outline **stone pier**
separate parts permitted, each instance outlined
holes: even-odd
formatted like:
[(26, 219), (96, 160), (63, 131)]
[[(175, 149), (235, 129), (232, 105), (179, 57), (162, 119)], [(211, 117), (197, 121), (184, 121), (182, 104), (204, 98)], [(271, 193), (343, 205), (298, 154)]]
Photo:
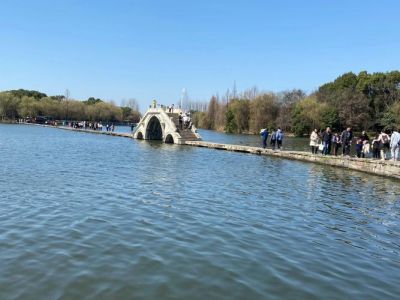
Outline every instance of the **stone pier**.
[(374, 160), (370, 158), (360, 158), (336, 156), (327, 156), (317, 155), (301, 151), (283, 151), (279, 150), (265, 149), (258, 147), (254, 147), (238, 145), (214, 143), (202, 141), (188, 141), (184, 144), (191, 146), (230, 151), (263, 155), (282, 158), (316, 163), (355, 170), (378, 175), (400, 179), (400, 161)]

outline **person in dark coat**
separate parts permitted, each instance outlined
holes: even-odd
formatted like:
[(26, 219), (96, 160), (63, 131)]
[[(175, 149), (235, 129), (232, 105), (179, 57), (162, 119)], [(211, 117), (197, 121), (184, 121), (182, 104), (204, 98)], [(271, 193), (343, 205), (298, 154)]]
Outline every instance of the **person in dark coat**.
[(382, 147), (382, 146), (381, 142), (379, 138), (379, 133), (377, 133), (375, 137), (372, 141), (372, 148), (373, 158), (376, 159), (380, 159), (380, 151)]
[(271, 135), (270, 140), (270, 144), (273, 150), (275, 149), (276, 143), (276, 131), (274, 130), (273, 129)]
[(326, 155), (330, 154), (331, 144), (332, 139), (332, 135), (330, 127), (327, 127), (325, 131), (323, 133), (321, 139), (322, 137), (323, 149), (322, 154), (325, 155)]
[(341, 147), (341, 142), (340, 137), (338, 133), (335, 133), (332, 138), (333, 150), (333, 155), (335, 156), (339, 155), (338, 154), (339, 147)]
[(183, 118), (182, 113), (181, 111), (178, 117), (179, 126), (179, 130), (180, 128), (182, 131), (183, 127)]
[(266, 129), (262, 129), (260, 132), (262, 139), (262, 147), (265, 149), (267, 146), (267, 142), (268, 136), (269, 134), (268, 129), (264, 128)]
[(353, 136), (352, 130), (349, 126), (347, 129), (342, 132), (341, 137), (342, 144), (343, 148), (343, 155), (348, 156), (350, 155), (350, 151), (351, 143)]
[(359, 158), (361, 158), (362, 154), (362, 150), (363, 144), (361, 138), (359, 138), (359, 140), (358, 138), (355, 146), (356, 154), (356, 156)]

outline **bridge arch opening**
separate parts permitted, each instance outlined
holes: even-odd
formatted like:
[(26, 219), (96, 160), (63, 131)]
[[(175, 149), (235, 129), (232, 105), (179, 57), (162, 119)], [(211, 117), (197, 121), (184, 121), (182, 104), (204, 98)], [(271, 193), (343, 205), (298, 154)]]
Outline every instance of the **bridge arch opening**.
[(174, 143), (174, 140), (172, 135), (170, 134), (168, 134), (165, 139), (165, 143)]
[(149, 140), (162, 140), (163, 133), (162, 130), (161, 124), (159, 120), (156, 116), (152, 116), (154, 117), (151, 117), (148, 123), (146, 131), (146, 138)]
[(137, 137), (137, 139), (143, 139), (143, 135), (142, 132), (138, 132)]

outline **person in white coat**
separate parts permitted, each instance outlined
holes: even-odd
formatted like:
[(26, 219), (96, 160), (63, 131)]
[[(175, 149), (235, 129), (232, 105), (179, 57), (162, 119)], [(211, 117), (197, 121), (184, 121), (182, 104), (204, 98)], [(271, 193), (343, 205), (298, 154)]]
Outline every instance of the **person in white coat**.
[(318, 153), (319, 139), (318, 130), (316, 129), (314, 129), (310, 136), (310, 142), (311, 150), (312, 154), (316, 154)]
[(395, 129), (392, 134), (391, 136), (390, 143), (391, 155), (391, 159), (394, 161), (398, 160), (399, 151), (400, 145), (400, 133)]

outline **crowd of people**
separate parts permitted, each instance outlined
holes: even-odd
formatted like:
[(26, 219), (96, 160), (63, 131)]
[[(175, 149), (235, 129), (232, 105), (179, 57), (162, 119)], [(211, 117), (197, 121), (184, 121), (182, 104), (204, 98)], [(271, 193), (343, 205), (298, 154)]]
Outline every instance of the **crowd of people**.
[(174, 111), (174, 104), (173, 104), (169, 106), (168, 105), (167, 109), (169, 113), (173, 113)]
[[(383, 130), (375, 134), (371, 139), (364, 130), (358, 137), (353, 137), (353, 132), (351, 128), (346, 128), (342, 133), (333, 133), (330, 127), (328, 127), (323, 131), (313, 130), (310, 136), (310, 144), (312, 154), (332, 155), (336, 156), (338, 155), (349, 156), (354, 142), (355, 156), (359, 158), (366, 158), (370, 157), (374, 159), (378, 159), (385, 160), (390, 159), (394, 161), (398, 160), (400, 149), (400, 132), (396, 129), (391, 132), (388, 132)], [(283, 135), (283, 131), (279, 128), (270, 132), (266, 129), (261, 129), (260, 134), (262, 138), (262, 147), (266, 148), (269, 144), (273, 150), (277, 148), (279, 151), (282, 147)]]
[(271, 134), (269, 134), (269, 132), (267, 128), (261, 129), (260, 133), (262, 137), (262, 147), (265, 149), (267, 147), (268, 141), (268, 136), (269, 138), (269, 143), (272, 149), (275, 150), (276, 148), (281, 151), (284, 136), (283, 132), (279, 126), (277, 130), (273, 129), (271, 130)]
[(178, 116), (179, 129), (183, 130), (190, 129), (191, 129), (192, 125), (191, 117), (190, 112), (186, 112), (184, 113), (180, 112)]
[(327, 127), (325, 131), (320, 132), (316, 129), (310, 134), (310, 145), (312, 154), (318, 154), (320, 150), (322, 155), (330, 155), (331, 153), (335, 156), (341, 154), (344, 156), (350, 156), (351, 148), (354, 140), (356, 157), (361, 158), (371, 157), (374, 159), (379, 159), (384, 160), (389, 159), (389, 152), (390, 152), (392, 160), (397, 160), (398, 158), (400, 146), (400, 134), (397, 129), (393, 130), (391, 133), (383, 130), (375, 134), (373, 138), (370, 138), (365, 130), (358, 136), (353, 139), (353, 133), (350, 127), (344, 130), (341, 134), (337, 133), (332, 133), (331, 128)]
[[(82, 121), (80, 122), (70, 122), (68, 123), (68, 127), (71, 127), (77, 129), (87, 129), (97, 131), (102, 131), (104, 126), (103, 126), (101, 122), (96, 122)], [(105, 126), (106, 131), (114, 132), (115, 128), (115, 127), (114, 123), (107, 123)]]

